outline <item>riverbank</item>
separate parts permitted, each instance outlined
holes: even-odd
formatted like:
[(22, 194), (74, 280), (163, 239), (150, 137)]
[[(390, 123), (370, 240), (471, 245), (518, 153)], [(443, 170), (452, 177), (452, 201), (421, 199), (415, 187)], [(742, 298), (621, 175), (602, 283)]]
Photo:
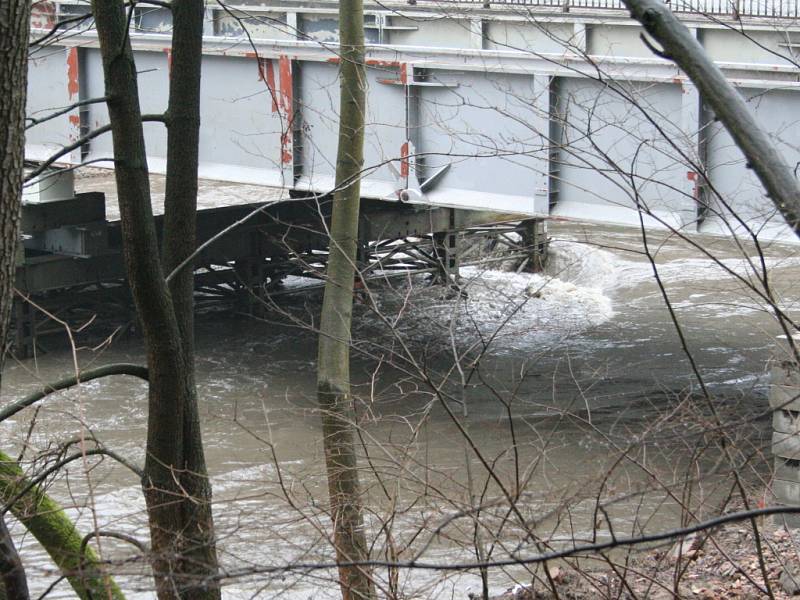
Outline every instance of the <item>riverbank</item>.
[[(800, 595), (800, 529), (788, 529), (771, 518), (757, 518), (758, 545), (751, 521), (744, 521), (686, 537), (682, 540), (646, 550), (634, 550), (627, 556), (606, 564), (607, 568), (599, 570), (578, 570), (565, 565), (550, 568), (550, 575), (556, 586), (557, 595), (542, 581), (528, 586), (520, 584), (493, 598), (493, 600), (585, 600), (602, 598), (664, 600), (675, 598), (709, 600), (753, 600), (772, 597), (776, 600), (785, 600)], [(767, 575), (765, 586), (764, 571)]]

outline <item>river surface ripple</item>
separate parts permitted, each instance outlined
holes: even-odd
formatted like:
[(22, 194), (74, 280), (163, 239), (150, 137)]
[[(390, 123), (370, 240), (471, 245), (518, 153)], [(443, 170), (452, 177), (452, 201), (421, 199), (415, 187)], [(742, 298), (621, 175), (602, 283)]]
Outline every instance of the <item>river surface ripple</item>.
[[(355, 306), (353, 369), (368, 508), (366, 519), (375, 558), (439, 562), (474, 561), (475, 520), (466, 508), (481, 505), (477, 539), (493, 558), (536, 554), (519, 521), (509, 516), (504, 493), (519, 494), (518, 507), (528, 526), (552, 547), (610, 536), (609, 518), (617, 536), (671, 527), (687, 515), (677, 507), (692, 491), (691, 505), (701, 513), (723, 495), (731, 484), (702, 428), (713, 422), (684, 353), (636, 230), (551, 225), (552, 255), (546, 274), (521, 274), (471, 267), (464, 269), (464, 295), (429, 286), (423, 276), (370, 285), (373, 301)], [(197, 327), (197, 375), (207, 460), (213, 486), (220, 555), (226, 572), (225, 597), (335, 598), (338, 592), (332, 571), (266, 572), (293, 562), (313, 563), (331, 561), (319, 416), (315, 409), (315, 324), (321, 303), (318, 292), (287, 296), (258, 320), (232, 311), (201, 314)], [(698, 240), (721, 260), (719, 264), (687, 244), (657, 240), (653, 245), (660, 274), (702, 376), (712, 394), (720, 421), (740, 450), (754, 457), (742, 471), (755, 490), (763, 486), (768, 462), (767, 361), (780, 352), (779, 331), (767, 307), (743, 283), (754, 276), (745, 259), (756, 254), (720, 240), (704, 238)], [(37, 412), (29, 408), (3, 424), (4, 450), (16, 456), (26, 446), (26, 460), (69, 439), (92, 435), (130, 460), (143, 464), (147, 397), (145, 384), (125, 376), (91, 382), (47, 399)], [(79, 460), (46, 485), (86, 533), (96, 526), (148, 539), (144, 502), (136, 477), (112, 461), (89, 459), (89, 473)], [(29, 362), (8, 362), (3, 379), (3, 403), (73, 371), (73, 355), (63, 341), (48, 338), (49, 352)], [(480, 588), (476, 573), (400, 572), (395, 581), (384, 568), (376, 575), (402, 597), (465, 598), (467, 590)], [(781, 308), (796, 316), (800, 262), (796, 247), (768, 247), (766, 262)], [(112, 561), (129, 598), (152, 598), (152, 582), (136, 549), (103, 538), (101, 552)], [(84, 346), (76, 354), (80, 366), (143, 361), (141, 340), (128, 336), (94, 350)], [(54, 569), (34, 540), (13, 524), (34, 591), (40, 593), (55, 580)], [(523, 567), (491, 571), (492, 589), (502, 590), (513, 580), (531, 580)], [(487, 474), (483, 461), (493, 464), (502, 487)], [(62, 583), (48, 597), (72, 597)], [(34, 472), (45, 464), (42, 459), (26, 466)], [(479, 453), (467, 447), (464, 430)]]

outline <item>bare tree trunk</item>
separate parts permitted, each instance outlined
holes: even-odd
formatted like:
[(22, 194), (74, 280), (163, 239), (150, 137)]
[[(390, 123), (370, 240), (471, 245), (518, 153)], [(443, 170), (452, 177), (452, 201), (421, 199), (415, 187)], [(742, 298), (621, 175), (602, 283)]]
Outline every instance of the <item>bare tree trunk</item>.
[[(198, 178), (200, 110), (200, 90), (202, 55), (202, 41), (205, 6), (203, 0), (173, 0), (172, 5), (174, 23), (171, 58), (165, 208), (163, 231), (163, 271), (168, 274), (192, 254), (196, 246), (196, 221)], [(217, 564), (211, 508), (211, 489), (208, 481), (195, 390), (195, 395), (185, 408), (183, 437), (188, 473), (184, 484), (193, 497), (206, 499), (195, 507), (184, 506), (188, 511), (185, 518), (197, 552), (187, 560), (208, 564)], [(174, 276), (169, 285), (184, 352), (194, 391), (194, 271), (190, 264)]]
[[(27, 84), (27, 49), (30, 26), (30, 2), (26, 0), (5, 0), (0, 6), (0, 148), (4, 149), (0, 163), (0, 387), (2, 383), (2, 375), (14, 287), (19, 229), (19, 217), (23, 177), (25, 116)], [(27, 578), (15, 546), (8, 532), (4, 517), (0, 517), (0, 574), (7, 597), (24, 599), (28, 597)]]
[[(340, 95), (340, 118), (336, 173), (336, 191), (334, 197), (330, 238), (330, 252), (320, 327), (318, 358), (318, 399), (322, 412), (324, 443), (337, 558), (339, 562), (364, 561), (368, 556), (361, 506), (360, 489), (354, 438), (354, 408), (350, 389), (349, 352), (360, 199), (360, 176), (363, 160), (364, 126), (366, 100), (365, 89), (363, 5), (361, 0), (342, 0), (339, 5), (340, 50), (341, 54)], [(340, 588), (345, 600), (375, 598), (375, 589), (369, 570), (363, 567), (339, 566)]]
[(2, 580), (4, 595), (8, 600), (28, 600), (29, 594), (26, 574), (15, 546), (8, 530), (4, 519), (0, 519), (0, 579)]
[(682, 24), (663, 0), (623, 0), (634, 18), (640, 22), (649, 34), (661, 44), (663, 52), (656, 53), (675, 62), (689, 77), (697, 87), (703, 99), (722, 122), (748, 161), (748, 166), (754, 170), (775, 206), (795, 233), (800, 237), (800, 185), (792, 167), (788, 165), (773, 143), (758, 123), (742, 97), (706, 53), (694, 35)]
[[(182, 330), (163, 274), (151, 204), (148, 173), (135, 66), (128, 31), (128, 22), (122, 0), (94, 0), (92, 5), (102, 53), (109, 113), (112, 132), (126, 271), (144, 334), (150, 378), (147, 449), (143, 486), (148, 509), (157, 592), (161, 600), (181, 598), (219, 598), (218, 572), (210, 507), (210, 494), (197, 424), (197, 401), (190, 353), (185, 350)], [(175, 23), (175, 31), (193, 31), (193, 27)], [(175, 21), (181, 20), (186, 12), (181, 9), (175, 13)]]
[[(193, 253), (196, 247), (196, 221), (198, 178), (202, 41), (205, 7), (203, 0), (173, 0), (173, 37), (171, 58), (165, 208), (162, 242), (164, 273), (170, 273)], [(186, 470), (181, 479), (184, 488), (198, 503), (183, 503), (183, 519), (187, 543), (183, 549), (184, 571), (200, 578), (207, 576), (211, 564), (216, 572), (217, 558), (211, 507), (212, 491), (208, 479), (201, 432), (194, 378), (194, 269), (189, 264), (173, 277), (169, 285), (193, 395), (188, 398), (183, 411), (183, 443)], [(205, 597), (219, 597), (219, 587), (214, 583)]]
[[(25, 115), (27, 84), (27, 46), (30, 27), (30, 3), (26, 0), (8, 0), (0, 4), (0, 142), (3, 152), (0, 161), (0, 258), (0, 343), (4, 351), (13, 299), (19, 229), (19, 216), (23, 178)], [(0, 355), (0, 367), (2, 367), (5, 356), (3, 351)]]
[[(163, 230), (163, 260), (165, 273), (170, 273), (194, 251), (196, 246), (196, 213), (198, 182), (200, 107), (200, 91), (204, 10), (204, 0), (173, 0), (172, 5), (174, 27), (171, 58), (166, 182)], [(187, 359), (193, 362), (193, 316), (194, 270), (187, 267), (175, 274), (169, 284)]]

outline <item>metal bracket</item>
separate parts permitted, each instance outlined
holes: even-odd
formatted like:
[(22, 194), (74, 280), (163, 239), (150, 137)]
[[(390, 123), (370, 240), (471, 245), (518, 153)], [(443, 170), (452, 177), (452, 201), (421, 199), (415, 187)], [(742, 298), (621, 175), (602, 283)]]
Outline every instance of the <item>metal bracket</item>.
[(394, 161), (389, 161), (388, 165), (400, 187), (395, 191), (395, 195), (400, 202), (428, 203), (425, 193), (433, 188), (451, 168), (450, 162), (437, 170), (423, 181), (419, 180), (417, 176), (416, 162), (414, 159), (416, 152), (412, 142), (408, 141), (404, 147), (406, 151), (404, 156), (400, 159), (401, 163), (401, 171), (394, 165)]

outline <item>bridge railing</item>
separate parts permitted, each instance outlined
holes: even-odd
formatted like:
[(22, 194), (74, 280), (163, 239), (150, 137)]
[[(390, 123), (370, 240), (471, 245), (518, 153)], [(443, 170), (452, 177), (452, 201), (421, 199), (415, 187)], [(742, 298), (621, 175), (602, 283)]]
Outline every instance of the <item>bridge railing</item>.
[[(756, 17), (800, 19), (800, 0), (670, 0), (669, 4), (673, 11), (680, 13), (706, 14), (722, 17)], [(626, 10), (625, 6), (621, 0), (407, 0), (408, 4), (442, 4), (455, 3), (480, 5), (487, 8), (494, 6), (515, 6), (552, 8), (567, 12), (572, 8)]]

